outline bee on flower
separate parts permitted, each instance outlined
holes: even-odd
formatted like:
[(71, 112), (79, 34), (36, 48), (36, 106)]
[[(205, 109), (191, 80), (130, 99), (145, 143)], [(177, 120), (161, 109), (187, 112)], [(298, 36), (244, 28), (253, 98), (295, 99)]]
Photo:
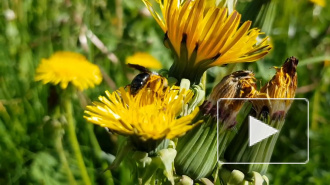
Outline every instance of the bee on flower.
[[(85, 118), (90, 122), (107, 128), (112, 131), (122, 135), (129, 136), (135, 144), (138, 150), (149, 152), (151, 150), (155, 149), (157, 142), (166, 139), (172, 139), (183, 135), (197, 124), (193, 124), (193, 119), (198, 112), (196, 108), (191, 114), (178, 118), (183, 110), (183, 108), (192, 98), (194, 94), (191, 90), (181, 89), (176, 86), (171, 87), (165, 86), (165, 80), (160, 80), (155, 82), (152, 86), (145, 85), (139, 87), (137, 92), (134, 85), (135, 90), (132, 91), (132, 85), (126, 88), (122, 87), (112, 93), (106, 90), (106, 96), (99, 96), (99, 102), (93, 102), (93, 105), (87, 107), (85, 113)], [(143, 82), (146, 84), (153, 84), (150, 80)], [(164, 96), (159, 96), (161, 94)]]
[[(173, 184), (174, 180), (172, 167), (174, 159), (176, 155), (176, 150), (169, 146), (171, 140), (182, 136), (202, 122), (194, 119), (199, 111), (198, 107), (189, 114), (186, 114), (186, 108), (192, 100), (194, 96), (194, 91), (186, 88), (181, 88), (177, 86), (168, 86), (168, 82), (166, 78), (139, 65), (133, 64), (128, 65), (141, 71), (132, 81), (130, 85), (120, 88), (116, 91), (111, 93), (108, 91), (105, 92), (106, 96), (99, 96), (99, 101), (95, 101), (92, 105), (86, 107), (84, 118), (90, 122), (105, 128), (111, 132), (119, 134), (126, 137), (126, 143), (117, 156), (117, 161), (113, 163), (113, 167), (120, 163), (121, 159), (128, 155), (133, 157), (132, 161), (137, 169), (139, 178), (142, 183), (148, 182), (155, 177), (159, 173), (154, 173), (159, 169), (163, 170), (167, 180)], [(147, 176), (148, 170), (151, 172)], [(160, 178), (164, 178), (163, 174)], [(166, 168), (161, 167), (166, 165)]]
[(128, 64), (128, 66), (139, 70), (141, 73), (134, 77), (134, 78), (129, 86), (130, 86), (130, 91), (132, 95), (136, 95), (142, 88), (146, 87), (154, 90), (154, 92), (163, 94), (163, 90), (167, 88), (168, 84), (167, 79), (164, 77), (155, 72), (152, 72), (146, 68), (142, 66), (134, 64)]

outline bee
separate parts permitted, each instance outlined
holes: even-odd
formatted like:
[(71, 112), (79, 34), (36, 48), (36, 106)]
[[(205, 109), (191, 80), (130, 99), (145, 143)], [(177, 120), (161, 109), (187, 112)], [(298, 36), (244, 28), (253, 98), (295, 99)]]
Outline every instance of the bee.
[(141, 73), (136, 76), (135, 76), (130, 85), (130, 92), (134, 97), (142, 88), (147, 87), (151, 89), (155, 92), (159, 92), (160, 89), (163, 90), (167, 88), (168, 84), (167, 79), (164, 77), (155, 72), (152, 72), (146, 68), (142, 66), (134, 64), (128, 64), (129, 67), (139, 70)]

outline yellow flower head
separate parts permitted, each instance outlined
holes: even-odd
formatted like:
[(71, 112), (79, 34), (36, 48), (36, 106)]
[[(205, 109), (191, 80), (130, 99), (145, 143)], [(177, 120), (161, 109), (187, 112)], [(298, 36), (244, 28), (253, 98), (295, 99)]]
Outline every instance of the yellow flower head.
[(192, 114), (178, 118), (177, 118), (181, 113), (185, 104), (187, 104), (193, 95), (192, 91), (184, 89), (180, 91), (178, 87), (174, 86), (173, 88), (167, 87), (164, 91), (164, 96), (159, 96), (159, 94), (147, 87), (141, 89), (136, 95), (132, 95), (129, 88), (126, 90), (122, 87), (118, 90), (112, 93), (106, 91), (106, 97), (102, 96), (99, 97), (100, 102), (93, 102), (93, 106), (87, 106), (85, 113), (85, 117), (88, 121), (109, 129), (114, 132), (124, 135), (133, 136), (138, 138), (142, 141), (152, 140), (171, 139), (182, 135), (196, 125), (191, 123), (198, 110), (197, 108)]
[(44, 84), (51, 83), (56, 85), (60, 84), (61, 88), (63, 89), (67, 88), (68, 84), (70, 83), (80, 90), (83, 90), (92, 87), (101, 83), (102, 79), (102, 75), (100, 70), (98, 66), (89, 62), (83, 55), (77, 53), (62, 51), (54, 54), (48, 59), (42, 59), (41, 63), (36, 70), (36, 74), (35, 79), (37, 81), (43, 81)]
[[(184, 1), (176, 0), (157, 0), (160, 6), (162, 17), (155, 11), (153, 5), (147, 0), (143, 0), (155, 19), (166, 34), (165, 42), (171, 49), (175, 51), (177, 59), (176, 63), (185, 63), (183, 64), (174, 64), (171, 69), (174, 76), (183, 73), (176, 68), (192, 68), (196, 70), (189, 70), (189, 73), (196, 73), (200, 75), (207, 69), (211, 67), (230, 63), (245, 62), (250, 62), (258, 60), (267, 54), (271, 48), (267, 41), (268, 37), (264, 38), (258, 44), (257, 37), (261, 34), (260, 30), (256, 28), (250, 29), (251, 25), (251, 21), (247, 21), (240, 25), (241, 16), (237, 11), (233, 11), (229, 16), (226, 8), (210, 7), (206, 8), (205, 0), (188, 0)], [(183, 77), (191, 79), (188, 74), (183, 74)]]
[(162, 68), (162, 64), (156, 58), (151, 55), (147, 53), (139, 52), (138, 52), (133, 55), (126, 58), (126, 64), (134, 64), (138, 65), (151, 69), (160, 69)]
[(310, 0), (310, 2), (311, 2), (322, 7), (325, 7), (326, 5), (326, 1), (324, 0)]

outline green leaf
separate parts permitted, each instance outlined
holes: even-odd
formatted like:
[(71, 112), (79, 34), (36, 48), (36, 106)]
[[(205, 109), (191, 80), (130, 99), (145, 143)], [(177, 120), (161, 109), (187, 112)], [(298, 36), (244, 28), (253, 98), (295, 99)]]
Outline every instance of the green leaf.
[(318, 63), (326, 61), (330, 61), (330, 56), (318, 56), (316, 57), (312, 57), (307, 59), (301, 60), (300, 59), (298, 67), (302, 67), (306, 65)]

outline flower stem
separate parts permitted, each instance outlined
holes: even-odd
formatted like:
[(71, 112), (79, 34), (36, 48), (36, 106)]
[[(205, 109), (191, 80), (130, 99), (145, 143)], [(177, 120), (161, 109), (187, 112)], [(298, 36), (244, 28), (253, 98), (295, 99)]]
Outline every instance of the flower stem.
[(115, 0), (116, 10), (116, 14), (118, 22), (117, 25), (117, 35), (120, 39), (122, 37), (123, 33), (123, 11), (122, 0)]
[(91, 182), (85, 165), (83, 159), (79, 145), (76, 134), (75, 130), (74, 121), (72, 113), (72, 104), (70, 99), (66, 97), (64, 104), (65, 114), (66, 112), (66, 117), (68, 125), (68, 129), (69, 139), (71, 143), (75, 156), (77, 160), (78, 164), (84, 183), (84, 184), (89, 185), (91, 184)]
[(63, 147), (62, 138), (62, 128), (59, 128), (57, 132), (57, 134), (55, 146), (60, 158), (60, 159), (67, 174), (68, 179), (69, 183), (69, 184), (73, 185), (77, 184), (69, 166), (68, 163)]
[[(96, 159), (102, 160), (101, 157), (101, 153), (102, 151), (100, 145), (99, 145), (96, 137), (93, 130), (93, 126), (94, 125), (90, 124), (86, 127), (88, 127), (88, 131), (90, 140), (94, 150), (95, 156), (98, 158)], [(108, 185), (114, 185), (114, 183), (112, 175), (111, 170), (107, 170), (104, 174), (105, 177)], [(106, 162), (101, 161), (102, 165), (103, 170), (104, 169), (108, 168), (108, 166)]]

